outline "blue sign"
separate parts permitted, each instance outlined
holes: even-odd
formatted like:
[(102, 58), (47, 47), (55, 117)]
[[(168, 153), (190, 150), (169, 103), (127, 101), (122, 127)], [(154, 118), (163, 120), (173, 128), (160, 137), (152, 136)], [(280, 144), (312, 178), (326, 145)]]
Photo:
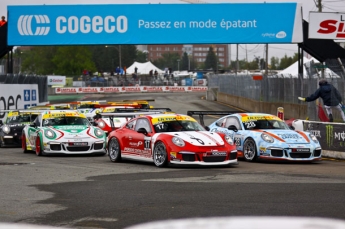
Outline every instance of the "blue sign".
[(31, 99), (30, 94), (30, 90), (24, 90), (24, 101), (30, 101), (30, 97)]
[(24, 109), (27, 109), (32, 106), (29, 104), (25, 104), (24, 107)]
[(218, 4), (145, 4), (89, 5), (40, 5), (8, 6), (8, 45), (14, 46), (25, 45), (98, 45), (125, 44), (218, 44), (241, 43), (296, 43), (303, 42), (301, 5), (296, 3), (222, 3)]
[(34, 101), (36, 100), (36, 90), (31, 90), (31, 100)]

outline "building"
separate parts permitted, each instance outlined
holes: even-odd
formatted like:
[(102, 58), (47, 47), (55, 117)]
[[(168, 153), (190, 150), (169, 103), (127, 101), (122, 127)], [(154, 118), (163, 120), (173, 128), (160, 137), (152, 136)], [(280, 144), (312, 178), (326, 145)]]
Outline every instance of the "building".
[[(167, 53), (178, 53), (181, 57), (185, 51), (192, 60), (196, 61), (199, 65), (205, 62), (206, 58), (208, 52), (210, 47), (212, 46), (215, 53), (218, 58), (220, 66), (227, 67), (229, 64), (229, 45), (225, 44), (203, 44), (183, 45), (177, 44), (179, 45), (147, 45), (148, 59), (152, 61), (156, 60), (162, 57), (162, 54)], [(140, 51), (145, 51), (144, 49)]]

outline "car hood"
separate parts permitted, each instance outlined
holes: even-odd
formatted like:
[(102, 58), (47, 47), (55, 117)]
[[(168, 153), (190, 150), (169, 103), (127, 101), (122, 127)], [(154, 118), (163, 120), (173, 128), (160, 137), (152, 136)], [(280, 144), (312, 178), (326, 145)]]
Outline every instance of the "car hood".
[(80, 125), (72, 125), (70, 126), (53, 126), (54, 129), (61, 131), (72, 133), (78, 133), (82, 132), (87, 129), (88, 129), (88, 126)]
[(203, 131), (187, 131), (183, 132), (175, 132), (163, 133), (165, 134), (173, 136), (179, 137), (184, 140), (184, 141), (196, 146), (215, 146), (224, 145), (224, 142), (222, 138), (219, 134), (213, 132)]
[(281, 140), (281, 138), (284, 142), (293, 144), (294, 143), (308, 143), (310, 142), (310, 138), (309, 140), (307, 133), (292, 131), (294, 130), (265, 130), (267, 131), (263, 131), (263, 132), (268, 134), (276, 139)]

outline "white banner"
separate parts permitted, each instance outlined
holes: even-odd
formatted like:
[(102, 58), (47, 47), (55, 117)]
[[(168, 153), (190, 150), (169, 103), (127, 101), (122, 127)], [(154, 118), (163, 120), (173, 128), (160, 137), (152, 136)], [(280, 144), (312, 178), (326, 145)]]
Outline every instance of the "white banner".
[(54, 75), (50, 76), (47, 76), (48, 85), (64, 85), (62, 86), (66, 85), (66, 76), (61, 76)]
[(144, 92), (205, 92), (209, 89), (208, 88), (207, 86), (134, 86), (130, 87), (79, 87), (59, 88), (55, 88), (55, 93), (58, 94), (76, 94), (97, 93), (121, 93)]
[(309, 17), (309, 38), (324, 39), (333, 39), (331, 40), (338, 39), (345, 39), (345, 13), (332, 13), (314, 12), (310, 12)]
[(1, 112), (1, 110), (6, 110), (25, 109), (30, 106), (34, 106), (38, 105), (39, 100), (38, 97), (38, 86), (35, 84), (0, 84), (1, 97), (0, 98), (0, 119), (2, 119), (7, 116), (6, 112)]

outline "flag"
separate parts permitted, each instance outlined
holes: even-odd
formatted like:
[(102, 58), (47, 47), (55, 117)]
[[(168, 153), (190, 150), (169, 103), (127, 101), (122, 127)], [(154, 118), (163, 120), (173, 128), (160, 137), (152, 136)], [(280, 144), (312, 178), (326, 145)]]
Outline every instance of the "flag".
[(320, 121), (325, 122), (329, 122), (329, 119), (321, 105), (318, 104), (317, 107), (318, 105), (318, 116), (320, 120)]

